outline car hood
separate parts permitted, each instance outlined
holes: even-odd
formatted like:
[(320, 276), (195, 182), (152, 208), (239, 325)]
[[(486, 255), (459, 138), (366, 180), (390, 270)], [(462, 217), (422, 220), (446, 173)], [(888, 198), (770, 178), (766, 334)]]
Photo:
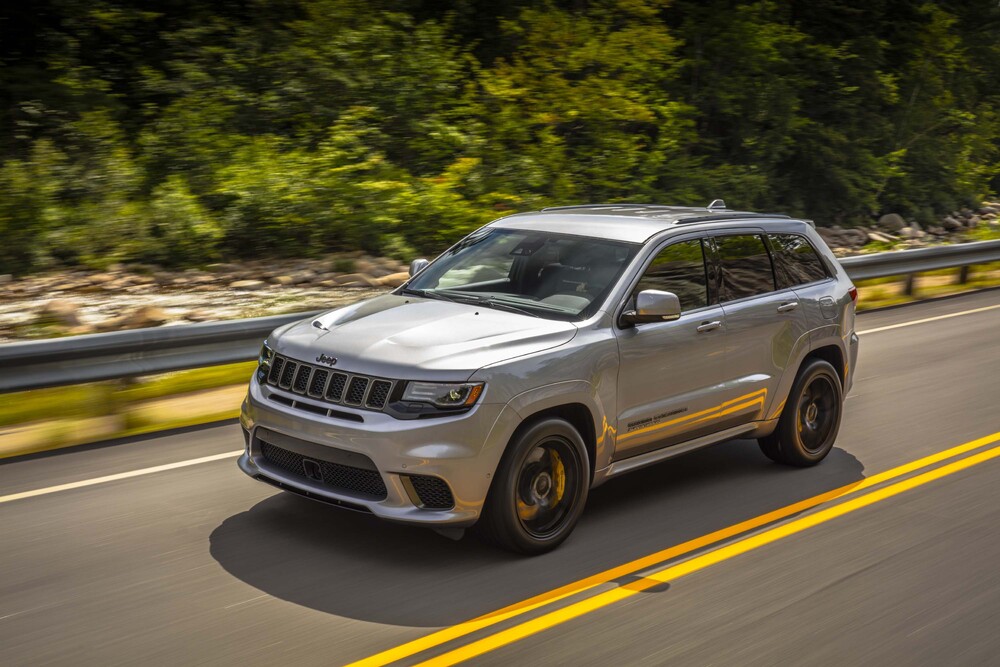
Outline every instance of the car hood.
[(466, 304), (388, 294), (285, 326), (275, 331), (270, 340), (277, 353), (314, 364), (320, 353), (335, 358), (335, 367), (347, 371), (398, 379), (416, 379), (463, 380), (482, 367), (565, 344), (574, 337), (578, 329), (571, 323), (538, 318)]

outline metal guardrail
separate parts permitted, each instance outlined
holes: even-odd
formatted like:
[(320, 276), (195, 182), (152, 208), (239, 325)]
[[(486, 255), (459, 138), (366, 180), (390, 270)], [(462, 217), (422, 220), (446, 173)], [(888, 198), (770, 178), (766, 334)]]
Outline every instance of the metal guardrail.
[(6, 392), (137, 376), (252, 360), (258, 356), (263, 339), (277, 327), (317, 313), (302, 313), (227, 321), (152, 328), (5, 344), (0, 346), (0, 392)]
[(853, 280), (861, 280), (892, 276), (911, 275), (915, 273), (1000, 261), (1000, 240), (937, 246), (919, 249), (862, 255), (840, 259), (841, 264)]
[[(231, 321), (134, 330), (0, 345), (0, 393), (144, 375), (252, 360), (257, 356), (262, 340), (274, 329), (284, 324), (318, 314), (312, 312)], [(853, 280), (912, 274), (927, 271), (1000, 261), (1000, 241), (979, 242), (857, 256), (839, 260)]]

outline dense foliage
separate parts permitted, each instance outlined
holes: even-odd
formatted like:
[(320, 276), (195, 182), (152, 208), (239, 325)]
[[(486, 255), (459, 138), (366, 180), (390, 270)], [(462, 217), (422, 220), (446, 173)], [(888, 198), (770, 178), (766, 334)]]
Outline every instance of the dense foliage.
[(183, 0), (36, 0), (0, 8), (0, 273), (26, 271), (57, 263), (103, 264), (126, 260), (171, 265), (201, 264), (223, 257), (312, 254), (355, 247), (392, 254), (435, 251), (457, 236), (504, 213), (558, 203), (631, 200), (698, 204), (723, 196), (732, 207), (783, 210), (816, 218), (822, 224), (851, 224), (891, 210), (923, 221), (996, 192), (1000, 183), (1000, 9), (995, 0), (759, 0), (554, 0), (544, 3), (515, 0)]

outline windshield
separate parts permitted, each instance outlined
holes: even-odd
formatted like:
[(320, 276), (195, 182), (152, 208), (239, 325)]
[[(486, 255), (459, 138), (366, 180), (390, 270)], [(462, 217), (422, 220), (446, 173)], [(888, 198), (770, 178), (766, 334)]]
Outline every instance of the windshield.
[(576, 320), (588, 317), (595, 312), (638, 250), (639, 245), (594, 238), (534, 231), (484, 228), (467, 237), (439, 258), (401, 289), (400, 293), (469, 303), (551, 319)]

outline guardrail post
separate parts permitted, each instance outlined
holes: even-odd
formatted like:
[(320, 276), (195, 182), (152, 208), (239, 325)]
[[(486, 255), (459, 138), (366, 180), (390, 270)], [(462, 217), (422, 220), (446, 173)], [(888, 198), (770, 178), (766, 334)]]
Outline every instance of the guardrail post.
[(915, 291), (916, 285), (916, 274), (908, 274), (906, 277), (903, 293), (907, 296), (913, 296)]
[(968, 265), (963, 265), (960, 269), (958, 276), (958, 280), (957, 284), (963, 285), (967, 283), (969, 278), (970, 270), (971, 267)]

